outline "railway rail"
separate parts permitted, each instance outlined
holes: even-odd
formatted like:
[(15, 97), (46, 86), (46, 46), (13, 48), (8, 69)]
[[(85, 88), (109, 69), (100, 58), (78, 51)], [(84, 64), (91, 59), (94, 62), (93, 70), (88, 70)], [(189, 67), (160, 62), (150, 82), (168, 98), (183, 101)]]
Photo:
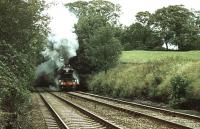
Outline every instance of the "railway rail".
[(92, 113), (81, 107), (57, 95), (48, 93), (41, 93), (40, 95), (45, 104), (47, 105), (50, 110), (54, 115), (61, 126), (61, 128), (67, 129), (84, 128), (88, 128), (86, 129), (93, 128), (98, 128), (102, 129), (107, 128), (117, 129), (121, 128), (117, 126)]
[[(58, 123), (53, 115), (49, 110), (49, 109), (46, 105), (42, 99), (39, 94), (35, 93), (33, 93), (33, 95), (35, 98), (33, 101), (38, 104), (38, 108), (36, 110), (41, 114), (42, 118), (44, 121), (39, 121), (42, 123), (44, 123), (44, 126), (42, 126), (44, 128), (45, 125), (47, 129), (60, 129), (60, 127)], [(41, 126), (40, 123), (38, 126)], [(41, 110), (38, 110), (39, 109)]]
[(140, 104), (136, 103), (130, 102), (125, 101), (97, 95), (87, 93), (83, 92), (70, 92), (65, 95), (69, 95), (72, 97), (80, 98), (85, 100), (90, 101), (104, 105), (111, 107), (120, 111), (123, 111), (129, 113), (129, 114), (138, 115), (152, 119), (156, 121), (170, 125), (175, 128), (192, 129), (192, 128), (199, 129), (200, 129), (200, 117), (183, 113), (176, 112), (164, 109), (154, 107)]
[(68, 94), (59, 92), (55, 92), (54, 94), (65, 97), (66, 99), (79, 105), (86, 108), (91, 111), (105, 119), (109, 121), (112, 121), (114, 124), (119, 125), (124, 129), (142, 129), (146, 128), (157, 129), (177, 129), (177, 126), (173, 126), (165, 123), (166, 124), (164, 124), (153, 119), (150, 119), (148, 118), (134, 113), (134, 114), (130, 112), (126, 112), (125, 110), (121, 110), (117, 108), (96, 102), (92, 101), (87, 101), (89, 100), (84, 99)]
[(40, 97), (42, 101), (39, 100), (39, 104), (44, 117), (45, 122), (48, 129), (69, 129), (69, 128), (63, 121), (51, 105), (51, 104), (48, 103), (44, 97), (43, 94), (40, 93)]

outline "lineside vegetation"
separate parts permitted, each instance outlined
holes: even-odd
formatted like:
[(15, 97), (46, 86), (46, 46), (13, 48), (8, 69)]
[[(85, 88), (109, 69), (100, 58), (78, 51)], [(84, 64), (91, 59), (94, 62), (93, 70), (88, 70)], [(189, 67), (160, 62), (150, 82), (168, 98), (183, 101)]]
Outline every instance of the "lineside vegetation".
[(34, 127), (31, 124), (32, 121), (30, 117), (31, 112), (30, 111), (31, 99), (29, 90), (33, 85), (35, 73), (34, 72), (39, 58), (39, 54), (43, 47), (46, 42), (48, 31), (48, 17), (43, 12), (46, 7), (45, 1), (35, 0), (1, 0), (0, 3), (0, 129), (30, 129)]
[(113, 97), (118, 97), (131, 99), (135, 99), (137, 98), (142, 99), (146, 99), (161, 102), (169, 103), (171, 106), (176, 107), (192, 108), (199, 109), (198, 103), (200, 99), (200, 66), (200, 51), (178, 52), (167, 52), (145, 51), (130, 51), (128, 52), (123, 52), (119, 64), (114, 68), (108, 70), (107, 75), (103, 72), (91, 76), (89, 81), (89, 88), (92, 92), (102, 94), (109, 95)]

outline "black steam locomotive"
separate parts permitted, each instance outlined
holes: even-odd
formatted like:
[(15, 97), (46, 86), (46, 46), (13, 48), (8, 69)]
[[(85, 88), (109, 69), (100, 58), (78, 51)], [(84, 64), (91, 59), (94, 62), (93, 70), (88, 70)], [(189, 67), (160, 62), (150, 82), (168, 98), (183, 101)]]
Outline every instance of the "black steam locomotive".
[(58, 71), (58, 75), (59, 75), (58, 79), (58, 83), (61, 90), (67, 89), (71, 89), (74, 90), (78, 88), (80, 84), (79, 85), (79, 80), (75, 71), (72, 67), (71, 68), (69, 64), (68, 66), (66, 66), (63, 68), (59, 70)]

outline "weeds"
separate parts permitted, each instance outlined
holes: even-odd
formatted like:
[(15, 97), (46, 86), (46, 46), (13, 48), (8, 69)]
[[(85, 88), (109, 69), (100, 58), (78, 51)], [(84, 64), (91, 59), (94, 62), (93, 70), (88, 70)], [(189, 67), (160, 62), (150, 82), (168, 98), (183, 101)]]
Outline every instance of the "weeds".
[[(174, 105), (179, 105), (180, 103), (187, 102), (192, 99), (192, 100), (199, 101), (200, 99), (200, 79), (199, 81), (200, 75), (200, 61), (182, 60), (179, 58), (175, 58), (166, 58), (154, 61), (150, 61), (145, 63), (136, 63), (118, 64), (118, 66), (114, 68), (110, 69), (106, 75), (103, 73), (99, 73), (95, 75), (90, 77), (89, 83), (89, 88), (92, 92), (109, 95), (115, 97), (129, 98), (130, 99), (139, 98), (150, 99), (154, 101), (160, 101), (164, 102), (169, 103), (173, 106)], [(185, 76), (179, 76), (183, 74)]]

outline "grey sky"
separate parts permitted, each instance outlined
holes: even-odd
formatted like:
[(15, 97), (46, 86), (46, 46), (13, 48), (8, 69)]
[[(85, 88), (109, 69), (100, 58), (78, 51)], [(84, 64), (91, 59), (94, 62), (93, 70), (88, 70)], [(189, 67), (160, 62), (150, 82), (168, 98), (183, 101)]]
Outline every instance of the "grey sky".
[[(107, 0), (120, 5), (121, 5), (121, 12), (120, 21), (123, 25), (127, 25), (127, 26), (133, 23), (135, 19), (135, 14), (140, 11), (147, 11), (154, 12), (156, 9), (161, 8), (165, 6), (172, 5), (178, 5), (182, 4), (185, 5), (186, 8), (190, 9), (192, 8), (196, 10), (200, 10), (200, 1), (198, 0)], [(73, 26), (77, 21), (76, 17), (67, 10), (63, 5), (63, 3), (65, 3), (77, 1), (78, 0), (44, 0), (48, 2), (53, 2), (58, 3), (57, 5), (53, 6), (47, 11), (51, 17), (52, 19), (50, 24), (50, 28), (51, 28), (53, 33), (59, 38), (66, 37), (70, 38), (75, 39), (76, 36), (72, 33), (73, 29)]]

